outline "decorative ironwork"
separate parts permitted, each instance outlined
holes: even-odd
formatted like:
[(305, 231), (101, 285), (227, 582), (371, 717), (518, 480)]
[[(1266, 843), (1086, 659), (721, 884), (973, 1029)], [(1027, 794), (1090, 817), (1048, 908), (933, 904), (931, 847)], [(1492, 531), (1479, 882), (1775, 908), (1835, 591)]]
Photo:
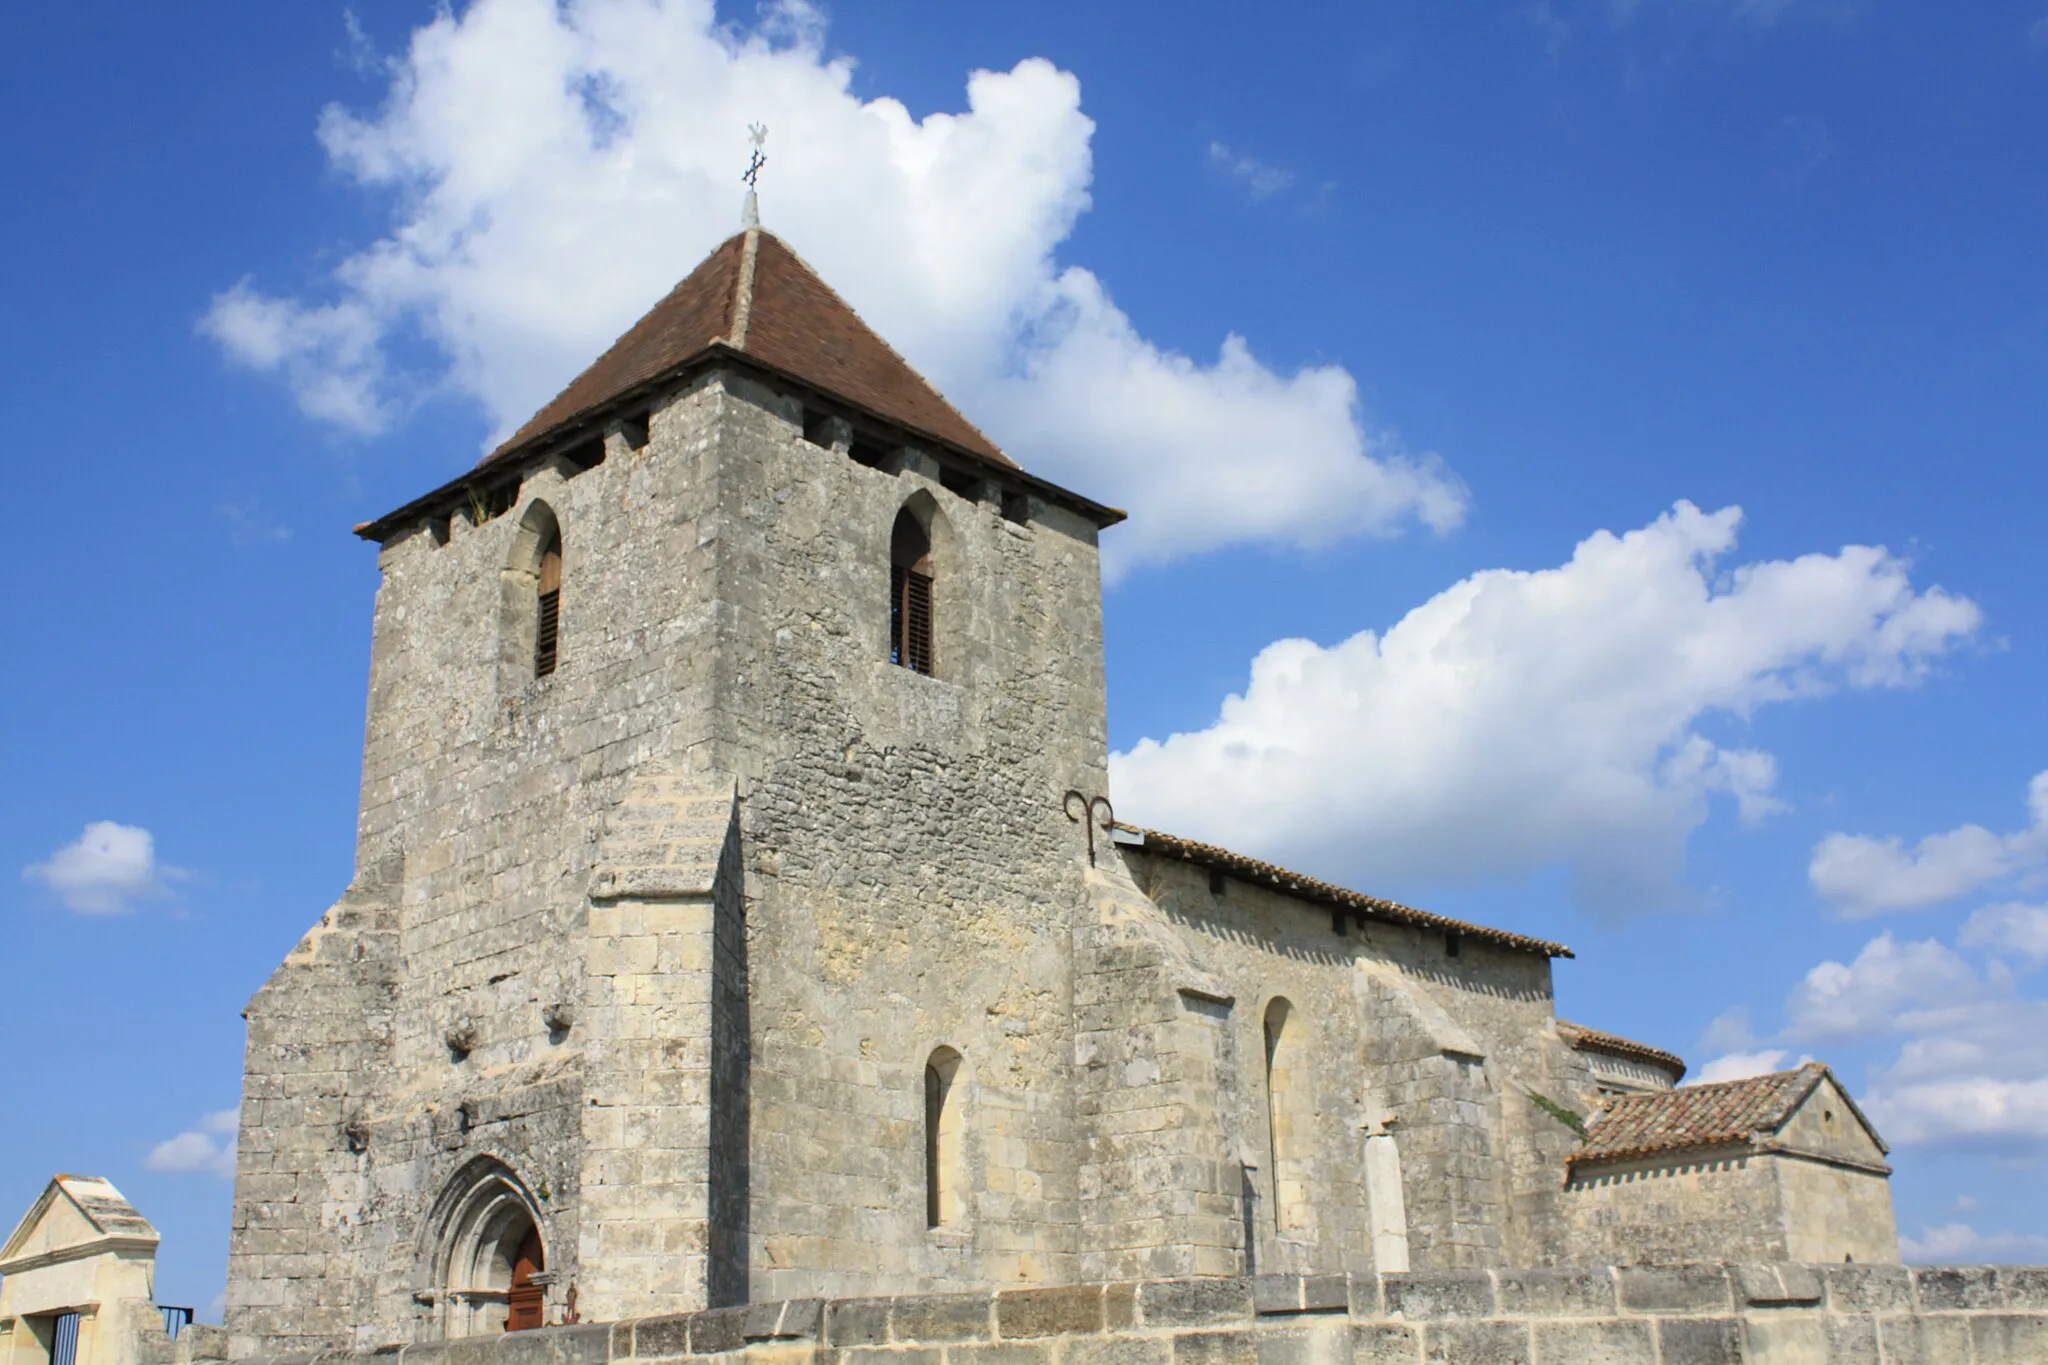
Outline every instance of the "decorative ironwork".
[(1081, 824), (1086, 834), (1090, 867), (1096, 865), (1096, 850), (1095, 831), (1097, 827), (1096, 815), (1100, 816), (1099, 827), (1106, 833), (1112, 832), (1115, 824), (1114, 811), (1107, 796), (1099, 795), (1089, 797), (1077, 789), (1069, 789), (1063, 797), (1063, 809), (1069, 820)]

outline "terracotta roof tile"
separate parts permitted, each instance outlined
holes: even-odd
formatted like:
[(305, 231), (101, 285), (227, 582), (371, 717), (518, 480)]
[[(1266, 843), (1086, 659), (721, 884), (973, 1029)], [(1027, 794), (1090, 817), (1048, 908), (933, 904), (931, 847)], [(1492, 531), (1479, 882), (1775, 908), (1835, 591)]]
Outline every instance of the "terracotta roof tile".
[(1556, 957), (1573, 958), (1573, 951), (1564, 945), (1457, 920), (1364, 894), (1211, 845), (1120, 822), (1114, 828), (1142, 837), (1144, 850), (1219, 869), (1248, 882), (1262, 884), (1322, 904), (1353, 911), (1370, 919), (1459, 935), (1513, 949)]
[(1668, 1091), (1620, 1096), (1594, 1121), (1583, 1144), (1571, 1157), (1573, 1166), (1637, 1157), (1659, 1152), (1752, 1142), (1777, 1131), (1829, 1070), (1822, 1063), (1808, 1063), (1796, 1069), (1738, 1080), (1681, 1087)]
[(951, 406), (788, 246), (766, 231), (752, 228), (727, 240), (565, 389), (484, 461), (499, 459), (667, 373), (704, 357), (715, 344), (737, 351), (772, 369), (887, 421), (989, 461), (1014, 469), (1014, 462)]
[(1014, 463), (940, 395), (785, 244), (767, 232), (760, 233), (750, 315), (742, 349), (760, 362), (903, 426), (933, 436), (970, 453), (1012, 468)]
[(1685, 1075), (1687, 1066), (1682, 1057), (1659, 1048), (1558, 1018), (1556, 1022), (1557, 1031), (1567, 1044), (1577, 1050), (1601, 1052), (1642, 1062), (1672, 1072), (1674, 1083)]
[[(597, 434), (576, 429), (616, 405), (632, 402), (663, 382), (721, 357), (832, 397), (852, 410), (944, 450), (1014, 472), (1009, 477), (1106, 527), (1124, 519), (1124, 514), (1027, 474), (954, 408), (782, 241), (761, 229), (749, 229), (725, 241), (578, 377), (476, 467), (515, 465), (551, 440)], [(473, 470), (393, 511), (355, 526), (356, 534), (376, 541), (436, 510), (460, 505), (477, 480)]]
[(703, 353), (711, 343), (729, 334), (740, 279), (745, 233), (726, 240), (604, 353), (487, 458), (485, 464), (515, 450)]

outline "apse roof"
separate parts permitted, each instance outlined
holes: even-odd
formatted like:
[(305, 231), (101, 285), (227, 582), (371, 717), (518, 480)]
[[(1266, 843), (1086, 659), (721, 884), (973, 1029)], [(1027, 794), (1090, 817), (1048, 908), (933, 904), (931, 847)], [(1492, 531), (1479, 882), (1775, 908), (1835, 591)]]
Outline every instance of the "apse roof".
[(1682, 1057), (1663, 1049), (1614, 1034), (1559, 1019), (1556, 1024), (1557, 1031), (1570, 1047), (1581, 1051), (1600, 1052), (1641, 1062), (1670, 1072), (1675, 1082), (1685, 1074), (1687, 1067)]

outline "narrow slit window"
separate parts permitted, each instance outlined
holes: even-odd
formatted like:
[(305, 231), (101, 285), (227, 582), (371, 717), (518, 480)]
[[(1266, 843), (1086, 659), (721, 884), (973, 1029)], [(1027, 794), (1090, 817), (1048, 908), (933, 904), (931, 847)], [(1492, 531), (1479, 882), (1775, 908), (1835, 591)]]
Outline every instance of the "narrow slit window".
[(934, 577), (930, 540), (926, 529), (907, 508), (898, 515), (892, 535), (890, 646), (892, 662), (927, 675), (934, 673), (933, 624), (933, 593)]
[(1314, 1110), (1309, 1091), (1302, 1025), (1289, 1001), (1275, 998), (1265, 1016), (1264, 1029), (1274, 1227), (1278, 1234), (1300, 1236), (1310, 1225), (1310, 1144)]
[(924, 1070), (925, 1123), (924, 1130), (925, 1215), (928, 1229), (955, 1225), (959, 1221), (961, 1146), (960, 1104), (954, 1090), (961, 1056), (950, 1048), (941, 1048), (933, 1053)]
[(560, 620), (561, 550), (559, 533), (551, 536), (541, 556), (537, 586), (538, 593), (534, 659), (535, 678), (548, 677), (557, 667)]

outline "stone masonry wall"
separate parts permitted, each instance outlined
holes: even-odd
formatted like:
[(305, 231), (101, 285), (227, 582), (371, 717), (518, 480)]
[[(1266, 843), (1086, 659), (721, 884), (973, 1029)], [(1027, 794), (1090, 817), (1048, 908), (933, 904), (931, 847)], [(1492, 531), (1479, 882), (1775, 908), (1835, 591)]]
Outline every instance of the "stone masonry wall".
[(1573, 1167), (1559, 1198), (1578, 1258), (1623, 1263), (1664, 1263), (1718, 1258), (1873, 1263), (1897, 1262), (1898, 1240), (1883, 1149), (1855, 1116), (1849, 1098), (1830, 1077), (1817, 1086), (1781, 1128), (1758, 1145), (1747, 1142)]
[[(1207, 1033), (1213, 1064), (1194, 1056), (1180, 1142), (1207, 1161), (1194, 1203), (1227, 1200), (1254, 1244), (1244, 1260), (1245, 1230), (1226, 1240), (1231, 1271), (1331, 1273), (1375, 1270), (1361, 1152), (1367, 1133), (1390, 1133), (1400, 1155), (1411, 1267), (1433, 1269), (1555, 1263), (1566, 1257), (1557, 1178), (1577, 1136), (1530, 1098), (1532, 1091), (1585, 1113), (1593, 1091), (1584, 1056), (1565, 1045), (1555, 1030), (1548, 959), (1466, 938), (1454, 958), (1443, 934), (1402, 925), (1333, 919), (1327, 908), (1229, 877), (1218, 892), (1206, 869), (1126, 846), (1119, 854), (1142, 897), (1126, 936), (1151, 937), (1165, 981), (1126, 981), (1112, 996), (1129, 1010), (1167, 1009), (1192, 1033)], [(1275, 1216), (1262, 1028), (1267, 1009), (1279, 997), (1292, 1005), (1291, 1024), (1307, 1040), (1310, 1133), (1307, 1181), (1315, 1217), (1302, 1227), (1284, 1230)], [(1239, 1160), (1256, 1168), (1248, 1179), (1239, 1175)]]
[(581, 1030), (585, 1062), (577, 1280), (581, 1308), (591, 1317), (610, 1318), (745, 1301), (743, 1251), (745, 1180), (744, 1010), (735, 1047), (734, 997), (745, 998), (738, 806), (732, 782), (678, 776), (650, 763), (607, 816), (588, 910), (583, 1010), (571, 1026)]
[(768, 1302), (683, 1315), (467, 1339), (360, 1356), (280, 1357), (251, 1365), (677, 1365), (2030, 1365), (2048, 1358), (2048, 1267), (1809, 1266), (1781, 1264), (1429, 1272), (1389, 1275), (1270, 1276), (1087, 1285), (970, 1294)]
[(243, 1266), (260, 1265), (269, 1273), (263, 1284), (245, 1281), (230, 1288), (229, 1307), (248, 1351), (257, 1343), (347, 1341), (371, 1274), (352, 1239), (335, 1237), (338, 1223), (371, 1201), (365, 1170), (350, 1146), (349, 1130), (364, 1131), (372, 1101), (393, 1087), (391, 1054), (399, 964), (396, 859), (360, 870), (357, 885), (309, 932), (249, 1007), (230, 1258)]
[(1130, 880), (1121, 862), (1108, 855), (1088, 875), (1097, 921), (1075, 935), (1074, 1065), (1078, 1123), (1084, 1134), (1078, 1178), (1080, 1218), (1088, 1233), (1078, 1259), (1081, 1279), (1235, 1274), (1245, 1266), (1248, 1200), (1220, 1108), (1235, 1088), (1238, 1063), (1227, 1024), (1231, 1006), (1169, 936), (1158, 932), (1156, 908)]
[[(1025, 521), (1006, 516), (994, 483), (963, 484), (918, 450), (900, 450), (878, 469), (806, 438), (806, 412), (796, 399), (736, 378), (727, 384), (719, 420), (718, 688), (709, 741), (691, 763), (738, 774), (743, 785), (750, 1011), (750, 1291), (757, 1298), (1073, 1281), (1078, 1218), (1073, 1070), (1073, 935), (1088, 916), (1083, 832), (1061, 812), (1066, 789), (1100, 793), (1107, 784), (1098, 567), (1092, 526), (1034, 497)], [(929, 523), (934, 565), (934, 673), (922, 675), (888, 660), (891, 528), (905, 507)], [(923, 1079), (926, 1062), (942, 1046), (963, 1058), (948, 1103), (959, 1105), (965, 1141), (958, 1218), (928, 1228), (924, 1198)]]
[(1586, 1258), (1655, 1262), (1693, 1259), (1718, 1252), (1746, 1257), (1782, 1254), (1785, 1227), (1773, 1160), (1744, 1151), (1709, 1150), (1668, 1154), (1576, 1172), (1566, 1185), (1565, 1206), (1572, 1223), (1574, 1243)]
[[(578, 1267), (585, 1028), (553, 1026), (582, 999), (590, 883), (604, 817), (642, 768), (704, 740), (709, 720), (713, 560), (701, 531), (716, 520), (715, 393), (699, 383), (656, 413), (649, 446), (636, 452), (616, 433), (594, 468), (556, 457), (526, 474), (509, 509), (488, 504), (403, 531), (384, 545), (374, 621), (355, 885), (252, 1001), (227, 1317), (237, 1352), (407, 1339), (433, 1333), (430, 1211), (451, 1177), (481, 1156), (504, 1161), (534, 1194), (551, 1273), (550, 1315), (562, 1313)], [(565, 571), (558, 669), (536, 680), (519, 608), (533, 595), (534, 522), (551, 514), (560, 527)]]

